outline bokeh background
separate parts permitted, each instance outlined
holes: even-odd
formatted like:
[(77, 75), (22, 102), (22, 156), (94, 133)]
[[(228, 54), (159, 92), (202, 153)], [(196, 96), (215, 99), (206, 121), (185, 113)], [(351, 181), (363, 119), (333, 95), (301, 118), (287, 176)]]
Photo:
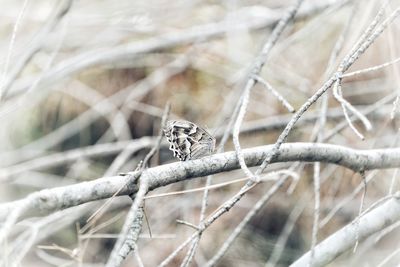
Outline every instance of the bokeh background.
[[(22, 198), (35, 191), (82, 182), (133, 170), (150, 150), (159, 131), (161, 118), (167, 101), (171, 104), (171, 118), (189, 120), (201, 125), (218, 137), (225, 130), (246, 81), (247, 72), (279, 18), (294, 1), (161, 1), (58, 1), (0, 0), (0, 79), (1, 83), (0, 130), (0, 201), (4, 203)], [(306, 0), (295, 19), (284, 31), (271, 53), (260, 75), (266, 80), (297, 109), (323, 84), (378, 12), (382, 1), (328, 1)], [(314, 206), (313, 189), (313, 163), (281, 163), (271, 165), (268, 171), (292, 168), (299, 174), (299, 180), (289, 180), (250, 222), (217, 266), (262, 266), (269, 261), (272, 266), (286, 266), (310, 249)], [(101, 202), (23, 221), (17, 225), (9, 241), (10, 248), (19, 251), (23, 232), (30, 236), (34, 224), (37, 230), (33, 245), (25, 253), (20, 266), (103, 266), (111, 251), (130, 205), (130, 198), (116, 197), (94, 226), (86, 227), (88, 218), (101, 206)], [(324, 142), (362, 149), (395, 147), (398, 143), (398, 113), (394, 105), (400, 83), (399, 64), (393, 64), (388, 67), (343, 79), (343, 96), (360, 111), (367, 111), (374, 128), (367, 132), (359, 122), (354, 123), (366, 138), (361, 141), (348, 126), (337, 129), (345, 120), (339, 103), (327, 92), (327, 121), (323, 130)], [(145, 203), (147, 220), (138, 243), (140, 256), (146, 266), (156, 266), (194, 232), (192, 228), (177, 223), (176, 219), (198, 224), (203, 191), (198, 191), (148, 199)], [(358, 174), (336, 165), (321, 164), (321, 227), (317, 236), (320, 241), (353, 220), (359, 212), (364, 179)], [(252, 91), (240, 138), (243, 148), (274, 143), (291, 116), (278, 100), (260, 83)], [(258, 199), (271, 187), (272, 182), (264, 182), (248, 193), (230, 212), (223, 216), (204, 233), (192, 266), (201, 266), (209, 260)], [(399, 229), (395, 228), (378, 240), (375, 236), (362, 243), (354, 254), (348, 252), (330, 266), (377, 266), (398, 248)], [(351, 68), (351, 72), (397, 59), (400, 54), (399, 43), (400, 23), (397, 18)], [(397, 169), (366, 172), (368, 183), (364, 209), (379, 199), (398, 189)], [(320, 100), (305, 114), (289, 137), (288, 142), (315, 142), (317, 120), (322, 106)], [(208, 214), (238, 191), (245, 182), (235, 182), (210, 191)], [(158, 189), (148, 195), (202, 188), (206, 178), (199, 178)], [(154, 166), (177, 160), (164, 144), (149, 165)], [(242, 170), (214, 175), (213, 184), (225, 183), (244, 177)], [(330, 70), (329, 60), (336, 43), (342, 35), (344, 44)], [(394, 0), (385, 8), (385, 19), (400, 3)], [(171, 266), (179, 266), (185, 255), (186, 251), (177, 255)], [(132, 255), (123, 266), (140, 266)], [(396, 255), (383, 266), (394, 266), (400, 257)], [(278, 249), (276, 241), (286, 235), (288, 239)], [(224, 151), (234, 150), (229, 139)], [(330, 220), (324, 220), (334, 209), (338, 209)]]

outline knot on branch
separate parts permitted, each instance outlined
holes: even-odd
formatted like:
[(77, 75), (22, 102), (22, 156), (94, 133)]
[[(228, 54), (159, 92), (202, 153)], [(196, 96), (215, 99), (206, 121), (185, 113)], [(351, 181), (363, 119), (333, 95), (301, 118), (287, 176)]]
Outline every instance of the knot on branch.
[(32, 202), (37, 202), (38, 204), (36, 205), (40, 211), (44, 211), (57, 209), (60, 208), (60, 203), (57, 199), (55, 195), (51, 193), (51, 190), (47, 189), (45, 189), (31, 196), (32, 200)]
[(337, 71), (334, 75), (335, 79), (334, 77), (335, 81), (339, 81), (342, 80), (343, 76), (343, 72), (341, 71)]

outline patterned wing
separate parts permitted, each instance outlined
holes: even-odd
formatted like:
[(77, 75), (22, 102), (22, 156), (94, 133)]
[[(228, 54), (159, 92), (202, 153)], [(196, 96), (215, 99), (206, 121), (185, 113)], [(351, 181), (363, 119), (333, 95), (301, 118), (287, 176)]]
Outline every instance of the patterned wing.
[(196, 159), (209, 155), (214, 151), (215, 147), (215, 138), (210, 135), (207, 131), (202, 128), (198, 127), (198, 129), (196, 137), (198, 141), (199, 142), (195, 142), (192, 144), (191, 155), (191, 159)]
[(166, 126), (164, 130), (165, 135), (170, 144), (170, 150), (172, 150), (175, 157), (177, 157), (182, 161), (200, 158), (207, 155), (211, 154), (214, 149), (215, 145), (215, 138), (210, 135), (207, 131), (193, 123), (188, 121), (168, 121)]

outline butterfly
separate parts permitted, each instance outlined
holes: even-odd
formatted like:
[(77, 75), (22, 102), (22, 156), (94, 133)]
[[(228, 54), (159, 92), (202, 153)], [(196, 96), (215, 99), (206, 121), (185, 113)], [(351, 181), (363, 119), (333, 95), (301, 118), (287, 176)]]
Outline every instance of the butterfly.
[(216, 139), (203, 128), (191, 122), (182, 120), (169, 120), (163, 130), (165, 135), (170, 145), (169, 149), (173, 151), (174, 156), (179, 158), (182, 161), (186, 161), (192, 159), (197, 159), (211, 154), (214, 151)]

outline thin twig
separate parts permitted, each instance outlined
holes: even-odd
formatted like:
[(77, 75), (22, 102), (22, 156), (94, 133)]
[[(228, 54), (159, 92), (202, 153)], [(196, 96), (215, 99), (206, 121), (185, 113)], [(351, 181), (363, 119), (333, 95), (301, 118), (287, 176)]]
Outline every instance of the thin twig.
[(295, 4), (284, 14), (275, 27), (269, 38), (263, 46), (262, 50), (253, 64), (253, 67), (249, 78), (244, 88), (242, 96), (240, 100), (241, 104), (238, 116), (236, 119), (235, 124), (233, 130), (233, 141), (239, 162), (242, 169), (247, 176), (255, 182), (259, 181), (258, 177), (260, 173), (253, 174), (248, 168), (244, 160), (239, 140), (240, 127), (244, 118), (249, 100), (251, 90), (256, 83), (255, 77), (257, 77), (261, 71), (267, 59), (272, 48), (276, 43), (278, 39), (289, 22), (294, 17), (303, 1), (304, 0), (297, 0)]
[[(371, 235), (391, 225), (399, 220), (400, 210), (400, 206), (399, 193), (396, 196), (391, 198), (383, 204), (364, 215), (359, 220), (359, 229), (360, 227), (359, 235), (359, 239), (362, 240)], [(330, 236), (318, 245), (315, 250), (316, 254), (313, 264), (317, 267), (320, 266), (326, 266), (337, 257), (351, 248), (354, 244), (356, 232), (356, 226), (353, 220), (353, 222), (342, 228)], [(293, 267), (304, 266), (309, 262), (310, 252), (308, 252), (289, 266)]]
[(139, 189), (136, 195), (130, 210), (125, 221), (121, 234), (116, 243), (107, 263), (106, 267), (120, 266), (122, 262), (128, 255), (137, 246), (136, 243), (140, 233), (144, 216), (144, 198), (149, 190), (149, 185), (148, 181), (145, 177), (141, 177), (142, 172), (146, 167), (149, 161), (159, 148), (163, 135), (163, 128), (166, 124), (167, 119), (170, 111), (170, 104), (167, 103), (161, 123), (157, 140), (154, 146), (151, 150), (145, 157), (141, 165), (138, 176), (139, 176)]
[(345, 74), (342, 75), (342, 78), (352, 77), (353, 76), (363, 74), (370, 72), (379, 70), (386, 67), (390, 66), (396, 63), (400, 62), (400, 57), (382, 64), (367, 68), (352, 72)]
[(6, 92), (6, 90), (4, 86), (4, 81), (6, 78), (7, 73), (14, 46), (17, 33), (19, 29), (20, 24), (22, 20), (28, 5), (29, 1), (30, 0), (24, 0), (22, 7), (19, 13), (16, 21), (14, 25), (11, 37), (10, 43), (9, 43), (7, 55), (6, 60), (4, 66), (3, 72), (0, 78), (0, 101)]
[(364, 35), (369, 35), (369, 32), (373, 30), (375, 23), (377, 24), (378, 22), (374, 20), (367, 29), (364, 34), (360, 39), (362, 41), (366, 38), (365, 42), (362, 42), (358, 45), (354, 48), (355, 52), (351, 51), (343, 60), (337, 72), (333, 74), (315, 94), (309, 98), (295, 114), (285, 128), (279, 137), (274, 146), (273, 152), (266, 157), (261, 165), (256, 172), (255, 175), (262, 173), (269, 164), (274, 157), (279, 154), (279, 149), (293, 128), (293, 127), (300, 118), (309, 108), (313, 104), (338, 80), (345, 71), (349, 69), (351, 65), (355, 62), (376, 39), (395, 18), (397, 18), (400, 13), (400, 8), (397, 8), (367, 39)]
[[(361, 190), (365, 188), (364, 186), (364, 182), (363, 184), (361, 184), (355, 189), (354, 189), (352, 193), (344, 199), (331, 210), (328, 215), (324, 216), (326, 217), (321, 220), (319, 227), (320, 228), (324, 227), (333, 217), (342, 207), (356, 196)], [(376, 177), (377, 172), (376, 171), (372, 171), (365, 179), (366, 183), (369, 183), (372, 179)]]
[(289, 177), (289, 174), (280, 178), (257, 202), (251, 210), (247, 213), (245, 217), (226, 240), (221, 247), (211, 259), (207, 263), (205, 266), (209, 267), (217, 265), (217, 263), (223, 256), (233, 243), (234, 241), (243, 230), (248, 223), (265, 205), (271, 198), (281, 187)]
[(340, 78), (338, 79), (337, 79), (333, 87), (333, 94), (335, 98), (341, 105), (346, 119), (350, 127), (361, 140), (364, 140), (364, 136), (360, 133), (352, 123), (348, 114), (347, 109), (351, 110), (354, 115), (360, 119), (360, 120), (364, 125), (366, 129), (366, 130), (370, 131), (372, 128), (372, 126), (368, 119), (360, 112), (353, 107), (349, 102), (344, 99), (342, 94), (341, 83), (342, 79)]
[[(62, 19), (69, 11), (72, 5), (73, 0), (65, 0), (58, 2), (54, 10), (51, 14), (46, 23), (40, 31), (36, 35), (33, 41), (29, 45), (28, 49), (21, 55), (17, 59), (11, 72), (0, 86), (1, 93), (0, 96), (0, 100), (7, 97), (7, 93), (10, 88), (17, 77), (26, 66), (27, 64), (33, 57), (42, 47), (46, 40), (48, 40), (47, 36), (58, 24)], [(25, 1), (24, 4), (29, 1)]]
[(272, 87), (272, 85), (265, 80), (259, 76), (256, 76), (254, 77), (257, 82), (260, 83), (276, 97), (288, 111), (292, 113), (296, 111), (295, 110), (289, 102), (276, 90)]
[[(369, 106), (369, 107), (362, 111), (363, 115), (367, 115), (382, 107), (384, 105), (395, 99), (397, 93), (395, 92), (394, 92), (389, 95), (386, 96), (379, 100), (375, 103)], [(340, 123), (326, 134), (324, 137), (323, 141), (325, 142), (333, 137), (339, 132), (344, 129), (345, 129), (348, 124), (347, 120), (344, 121)], [(354, 115), (349, 118), (353, 122), (359, 119), (357, 116)], [(387, 116), (388, 115), (384, 116), (387, 117)]]
[[(287, 24), (295, 15), (303, 0), (298, 0), (296, 4), (285, 13), (281, 18), (263, 47), (260, 53), (253, 64), (252, 70), (241, 96), (236, 105), (235, 112), (238, 110), (238, 114), (233, 128), (233, 140), (240, 165), (245, 174), (251, 179), (259, 183), (260, 179), (256, 176), (254, 176), (245, 163), (239, 141), (239, 137), (240, 127), (244, 117), (249, 100), (250, 95), (250, 91), (256, 83), (256, 77), (261, 71), (273, 46), (274, 46)], [(193, 240), (192, 245), (181, 266), (184, 267), (188, 266), (194, 254), (200, 240), (202, 231), (198, 231), (198, 237)], [(206, 204), (208, 191), (204, 191), (202, 210), (200, 218), (202, 220), (204, 216), (204, 212)], [(211, 177), (207, 179), (207, 183), (211, 182)]]
[[(361, 171), (360, 174), (362, 178), (363, 182), (363, 189), (364, 189), (362, 194), (360, 203), (359, 212), (358, 218), (360, 218), (363, 211), (364, 204), (367, 191), (367, 182), (365, 174), (365, 172)], [(355, 253), (357, 249), (359, 242), (359, 230), (360, 232), (359, 225), (359, 219), (355, 221), (356, 227), (355, 244), (353, 249), (353, 253)]]
[(175, 221), (179, 224), (182, 224), (192, 228), (196, 230), (199, 230), (199, 228), (195, 225), (191, 223), (181, 220), (177, 220)]
[[(316, 162), (314, 165), (313, 181), (314, 189), (314, 213), (312, 233), (311, 246), (311, 253), (309, 265), (312, 266), (312, 262), (314, 257), (314, 249), (317, 243), (318, 239), (318, 234), (320, 214), (320, 163)], [(355, 10), (356, 5), (353, 5), (351, 12), (351, 14), (348, 18), (344, 28), (342, 32), (338, 38), (336, 42), (329, 58), (327, 68), (325, 69), (324, 78), (328, 77), (329, 74), (333, 68), (339, 54), (343, 47), (345, 38), (349, 31), (352, 20), (354, 17), (353, 11)], [(324, 133), (324, 129), (326, 122), (327, 118), (328, 102), (328, 96), (329, 95), (325, 94), (322, 99), (321, 106), (321, 112), (316, 129), (316, 142), (323, 142)]]

